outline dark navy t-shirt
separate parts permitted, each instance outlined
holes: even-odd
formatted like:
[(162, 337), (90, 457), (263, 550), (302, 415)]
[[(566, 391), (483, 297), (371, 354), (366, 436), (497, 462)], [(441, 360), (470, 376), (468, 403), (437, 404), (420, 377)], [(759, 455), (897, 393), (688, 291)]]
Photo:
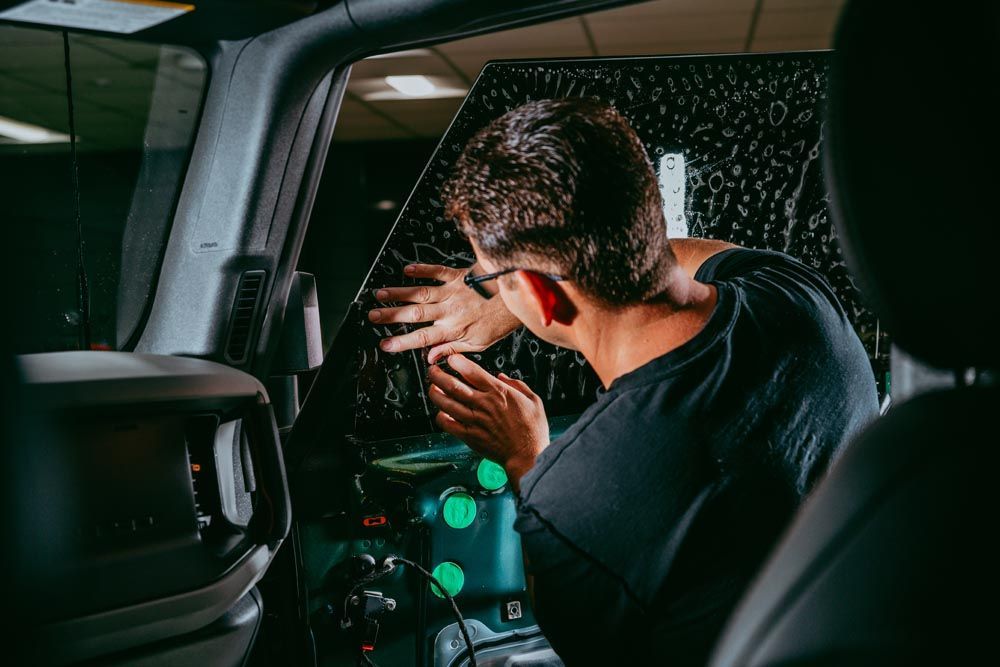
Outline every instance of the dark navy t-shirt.
[(735, 248), (710, 257), (699, 269), (695, 279), (718, 287), (718, 302), (704, 329), (684, 345), (615, 380), (573, 426), (543, 452), (521, 482), (517, 528), (521, 536), (529, 573), (535, 577), (535, 609), (540, 626), (567, 664), (627, 664), (704, 665), (722, 625), (798, 505), (846, 441), (878, 414), (876, 390), (869, 358), (830, 286), (820, 274), (784, 254)]

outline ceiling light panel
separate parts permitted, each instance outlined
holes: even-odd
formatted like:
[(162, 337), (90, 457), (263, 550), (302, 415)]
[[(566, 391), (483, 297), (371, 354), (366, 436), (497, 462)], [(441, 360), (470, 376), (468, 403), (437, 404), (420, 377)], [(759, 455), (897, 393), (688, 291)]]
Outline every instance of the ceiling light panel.
[(0, 116), (0, 143), (15, 144), (42, 144), (65, 143), (70, 141), (70, 136), (44, 127)]
[(426, 100), (465, 97), (468, 88), (455, 77), (450, 77), (415, 75), (399, 75), (383, 77), (352, 80), (349, 89), (366, 101), (421, 100)]
[(420, 75), (391, 75), (384, 77), (385, 82), (392, 88), (406, 97), (426, 97), (435, 92), (436, 86), (426, 76)]

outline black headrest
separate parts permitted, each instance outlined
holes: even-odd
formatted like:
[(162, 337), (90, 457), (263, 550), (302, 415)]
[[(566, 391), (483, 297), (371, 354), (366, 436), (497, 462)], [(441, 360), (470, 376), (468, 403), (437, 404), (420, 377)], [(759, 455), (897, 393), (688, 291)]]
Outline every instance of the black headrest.
[(1000, 3), (995, 0), (853, 0), (842, 15), (836, 39), (825, 144), (826, 168), (834, 219), (848, 263), (859, 286), (898, 345), (920, 359), (941, 368), (1000, 366), (1000, 293)]

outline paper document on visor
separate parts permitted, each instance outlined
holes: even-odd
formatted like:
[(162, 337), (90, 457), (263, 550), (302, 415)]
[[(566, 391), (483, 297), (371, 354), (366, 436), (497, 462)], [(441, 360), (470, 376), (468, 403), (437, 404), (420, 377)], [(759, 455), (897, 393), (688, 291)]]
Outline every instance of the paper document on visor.
[(134, 33), (168, 21), (195, 9), (195, 5), (155, 0), (31, 0), (0, 13), (0, 19), (72, 28), (127, 34)]

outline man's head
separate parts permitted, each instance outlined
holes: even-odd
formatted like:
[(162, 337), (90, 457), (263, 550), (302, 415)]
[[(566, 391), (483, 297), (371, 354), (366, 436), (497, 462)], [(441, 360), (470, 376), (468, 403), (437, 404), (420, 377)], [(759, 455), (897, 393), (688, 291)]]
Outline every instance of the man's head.
[(669, 246), (657, 178), (642, 143), (624, 118), (609, 106), (592, 99), (570, 98), (528, 103), (491, 122), (468, 142), (443, 192), (446, 213), (471, 240), (481, 263), (488, 269), (518, 268), (558, 275), (568, 281), (567, 290), (537, 274), (518, 273), (501, 280), (501, 293), (511, 310), (535, 331), (519, 300), (528, 295), (510, 295), (508, 291), (542, 291), (541, 298), (558, 301), (569, 290), (602, 307), (613, 308), (639, 304), (663, 293), (676, 262)]

